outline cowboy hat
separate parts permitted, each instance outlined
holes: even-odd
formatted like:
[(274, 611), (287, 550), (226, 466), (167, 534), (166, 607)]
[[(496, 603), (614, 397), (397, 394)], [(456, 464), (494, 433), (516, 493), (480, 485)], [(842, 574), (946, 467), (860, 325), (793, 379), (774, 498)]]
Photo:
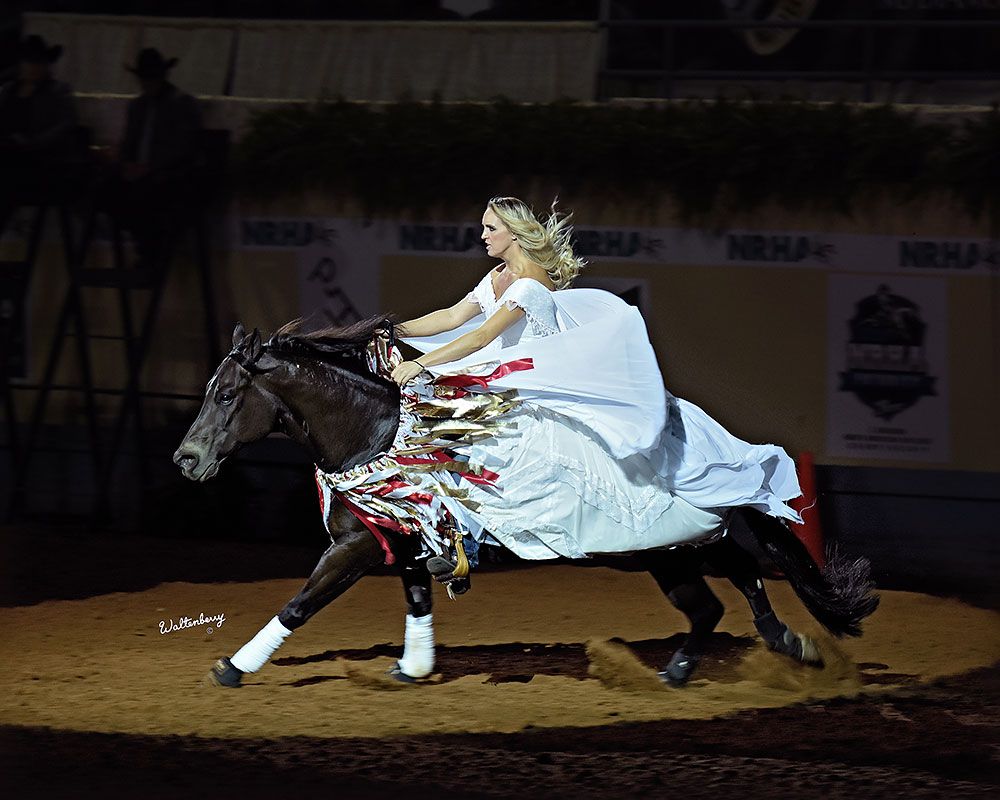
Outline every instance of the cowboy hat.
[(126, 69), (141, 78), (156, 78), (165, 76), (168, 71), (178, 63), (178, 58), (165, 59), (161, 53), (155, 48), (145, 48), (139, 52), (135, 66), (126, 65)]
[(53, 63), (59, 59), (63, 50), (62, 46), (56, 45), (49, 47), (40, 35), (29, 35), (19, 42), (19, 61), (30, 63)]

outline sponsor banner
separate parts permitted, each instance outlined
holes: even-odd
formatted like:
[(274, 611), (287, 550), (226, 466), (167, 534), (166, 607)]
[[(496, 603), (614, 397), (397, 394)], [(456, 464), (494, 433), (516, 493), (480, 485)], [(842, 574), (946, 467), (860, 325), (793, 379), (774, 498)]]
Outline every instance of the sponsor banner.
[[(882, 272), (909, 274), (983, 275), (1000, 272), (1000, 242), (990, 239), (902, 237), (878, 235), (834, 234), (796, 231), (760, 231), (734, 230), (717, 233), (689, 229), (617, 228), (578, 226), (575, 231), (575, 248), (578, 255), (595, 262), (604, 259), (683, 265), (742, 265), (758, 267), (808, 268), (836, 272)], [(421, 224), (399, 223), (392, 254), (398, 255), (410, 252), (433, 253), (451, 257), (481, 257), (483, 253), (479, 223), (459, 223)]]
[[(930, 276), (983, 276), (1000, 271), (1000, 241), (967, 238), (927, 239), (918, 237), (735, 230), (715, 234), (698, 229), (578, 227), (574, 233), (577, 254), (595, 263), (607, 260), (666, 265), (775, 267), (818, 270), (830, 273), (870, 273)], [(430, 254), (443, 258), (484, 258), (479, 222), (413, 223), (388, 220), (369, 222), (351, 219), (316, 217), (256, 217), (233, 215), (232, 238), (235, 249), (296, 252), (302, 314), (318, 311), (334, 325), (379, 312), (378, 279), (380, 258), (385, 255)]]
[(381, 251), (377, 228), (354, 220), (326, 219), (322, 221), (322, 235), (299, 249), (297, 255), (300, 313), (304, 316), (316, 314), (329, 325), (346, 325), (378, 313), (380, 306), (378, 283), (379, 279)]
[(947, 461), (950, 456), (947, 338), (947, 282), (941, 278), (920, 279), (897, 276), (858, 276), (830, 275), (828, 287), (828, 364), (827, 455), (843, 457), (923, 461)]
[(329, 225), (332, 221), (321, 218), (281, 217), (251, 217), (236, 215), (232, 217), (233, 227), (231, 243), (236, 250), (260, 250), (271, 251), (299, 249), (327, 239), (332, 235)]
[(378, 281), (381, 254), (386, 249), (382, 241), (382, 236), (394, 234), (396, 225), (384, 223), (376, 225), (352, 219), (287, 217), (281, 218), (233, 217), (233, 241), (236, 249), (251, 251), (294, 251), (298, 276), (299, 314), (305, 317), (315, 316), (315, 324), (346, 325), (379, 312)]
[[(423, 224), (400, 223), (392, 255), (401, 255), (412, 253), (431, 253), (461, 257), (484, 257), (485, 249), (481, 238), (482, 228), (479, 222)], [(577, 254), (587, 259), (596, 257), (622, 260), (665, 261), (666, 252), (664, 242), (658, 237), (663, 231), (651, 229), (601, 229), (577, 227), (574, 232), (574, 246)]]

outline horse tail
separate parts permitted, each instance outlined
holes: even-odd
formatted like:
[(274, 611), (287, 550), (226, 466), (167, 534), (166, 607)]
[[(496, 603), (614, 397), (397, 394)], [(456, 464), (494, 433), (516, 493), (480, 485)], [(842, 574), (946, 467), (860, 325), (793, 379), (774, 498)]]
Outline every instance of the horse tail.
[(739, 510), (760, 547), (783, 573), (798, 596), (815, 619), (835, 636), (860, 636), (862, 620), (873, 613), (879, 605), (879, 596), (874, 593), (874, 584), (870, 575), (870, 562), (865, 558), (850, 559), (831, 547), (825, 568), (820, 569), (805, 547), (784, 522), (756, 510), (744, 507)]

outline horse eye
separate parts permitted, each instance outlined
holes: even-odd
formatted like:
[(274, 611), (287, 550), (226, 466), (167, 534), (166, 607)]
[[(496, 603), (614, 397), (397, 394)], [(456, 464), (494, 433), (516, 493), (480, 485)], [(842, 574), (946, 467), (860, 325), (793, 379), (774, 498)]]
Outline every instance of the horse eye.
[(227, 405), (231, 404), (235, 400), (235, 395), (231, 392), (227, 391), (223, 391), (218, 393), (216, 399), (218, 403), (223, 405)]

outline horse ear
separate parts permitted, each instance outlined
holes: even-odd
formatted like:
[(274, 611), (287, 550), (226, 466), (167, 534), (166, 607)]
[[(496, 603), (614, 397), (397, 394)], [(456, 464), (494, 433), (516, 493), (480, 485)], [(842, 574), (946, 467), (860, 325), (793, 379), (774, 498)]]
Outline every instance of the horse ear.
[(242, 342), (245, 336), (245, 331), (242, 323), (238, 322), (234, 328), (232, 340), (232, 347), (237, 348)]
[(255, 328), (248, 338), (249, 340), (247, 350), (247, 355), (251, 363), (256, 362), (260, 355), (262, 346), (261, 337), (259, 330)]

